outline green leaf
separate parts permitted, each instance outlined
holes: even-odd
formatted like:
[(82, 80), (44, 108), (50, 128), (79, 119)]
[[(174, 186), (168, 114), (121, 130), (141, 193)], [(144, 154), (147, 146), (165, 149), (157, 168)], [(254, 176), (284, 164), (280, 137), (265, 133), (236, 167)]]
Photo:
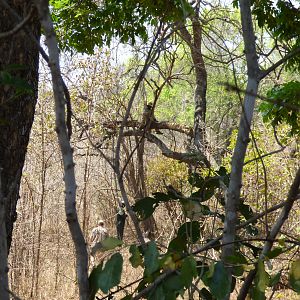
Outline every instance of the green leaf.
[(299, 259), (291, 263), (289, 274), (289, 281), (293, 290), (300, 294), (300, 259)]
[(181, 253), (187, 251), (186, 240), (182, 238), (177, 236), (177, 237), (173, 239), (170, 243), (168, 247), (168, 252), (176, 252)]
[(253, 227), (250, 223), (249, 225), (245, 226), (246, 231), (252, 236), (254, 236), (258, 235), (259, 231), (258, 230), (254, 225)]
[(269, 287), (273, 287), (279, 282), (281, 275), (281, 271), (276, 274), (271, 276), (270, 275)]
[(164, 289), (166, 293), (171, 292), (177, 292), (183, 289), (184, 287), (182, 280), (181, 282), (181, 277), (177, 274), (173, 274), (171, 275), (165, 279), (164, 284), (163, 282)]
[(271, 259), (275, 258), (281, 254), (283, 253), (283, 248), (279, 247), (277, 247), (269, 251), (266, 255), (269, 259)]
[(100, 288), (104, 293), (108, 293), (109, 289), (119, 284), (120, 282), (122, 270), (123, 260), (121, 253), (114, 253), (111, 257), (106, 263), (103, 269), (101, 264), (91, 272), (89, 279), (89, 283), (91, 288), (91, 299), (95, 299), (93, 298)]
[(97, 292), (100, 288), (99, 284), (98, 279), (99, 278), (102, 271), (102, 267), (103, 265), (101, 262), (95, 269), (94, 267), (89, 277), (89, 281), (90, 295), (90, 300), (94, 300), (95, 296)]
[(153, 273), (159, 269), (159, 259), (158, 261), (159, 253), (157, 247), (154, 241), (150, 241), (147, 245), (147, 250), (146, 248), (144, 256), (145, 274), (147, 276), (151, 276), (152, 274)]
[(240, 202), (239, 209), (239, 210), (243, 216), (244, 216), (246, 220), (251, 219), (249, 218), (253, 217), (253, 212), (252, 208), (248, 205), (243, 203), (244, 202)]
[(222, 262), (217, 262), (217, 263), (213, 265), (213, 266), (208, 273), (206, 273), (202, 280), (209, 288), (213, 296), (218, 300), (225, 299), (226, 296), (230, 294), (231, 285), (225, 268)]
[(182, 266), (180, 272), (180, 277), (182, 282), (186, 288), (190, 287), (191, 283), (192, 285), (193, 278), (197, 276), (197, 265), (196, 260), (191, 256), (187, 256), (182, 262)]
[(163, 288), (163, 286), (161, 283), (159, 286), (154, 289), (152, 289), (152, 290), (147, 298), (149, 300), (165, 300), (166, 298), (165, 299), (165, 294), (166, 294)]
[(158, 200), (151, 197), (146, 197), (139, 200), (134, 204), (133, 209), (136, 213), (140, 221), (149, 218), (153, 213), (155, 209), (158, 205)]
[(247, 259), (239, 252), (236, 252), (235, 254), (226, 258), (226, 262), (231, 264), (234, 266), (233, 271), (233, 275), (239, 277), (237, 276), (242, 276), (244, 272), (244, 266), (242, 265), (247, 265), (248, 263)]
[(195, 243), (200, 237), (200, 223), (196, 221), (191, 221), (193, 222), (187, 222), (181, 225), (178, 231), (178, 232), (177, 236), (181, 238), (187, 242)]
[(102, 244), (102, 248), (101, 249), (107, 250), (111, 250), (117, 247), (122, 245), (123, 243), (122, 241), (114, 237), (109, 237), (105, 239), (100, 243)]
[(141, 254), (138, 247), (135, 245), (131, 245), (129, 249), (129, 250), (131, 254), (131, 258), (130, 256), (129, 260), (134, 268), (137, 268), (138, 266), (142, 266), (143, 262)]
[(270, 278), (269, 274), (265, 271), (265, 268), (263, 260), (259, 259), (257, 265), (257, 270), (256, 275), (254, 281), (253, 294), (253, 298), (256, 300), (261, 300), (266, 299), (265, 295), (265, 291), (269, 284)]
[(173, 200), (170, 196), (170, 195), (164, 193), (158, 192), (154, 192), (156, 193), (153, 193), (154, 198), (158, 201), (161, 202), (166, 202), (172, 200)]
[(195, 187), (202, 188), (204, 183), (204, 179), (198, 174), (197, 173), (193, 173), (189, 176), (188, 181), (191, 185)]
[(200, 293), (201, 299), (206, 300), (213, 300), (213, 298), (211, 294), (206, 288), (202, 288), (200, 291)]

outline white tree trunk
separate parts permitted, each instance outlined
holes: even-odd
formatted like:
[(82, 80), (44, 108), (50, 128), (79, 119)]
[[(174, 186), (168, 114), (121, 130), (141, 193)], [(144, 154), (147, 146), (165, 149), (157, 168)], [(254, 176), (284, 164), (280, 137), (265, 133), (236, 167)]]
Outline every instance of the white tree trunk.
[(236, 234), (236, 229), (240, 196), (240, 192), (242, 185), (242, 179), (243, 167), (247, 146), (249, 142), (250, 129), (253, 116), (256, 95), (258, 90), (260, 70), (259, 69), (255, 44), (255, 38), (252, 21), (251, 12), (251, 0), (239, 0), (240, 8), (245, 52), (247, 64), (248, 81), (244, 99), (243, 110), (240, 121), (238, 135), (232, 159), (232, 166), (228, 191), (226, 196), (225, 215), (225, 220), (223, 238), (222, 258), (226, 263), (226, 257), (233, 255), (235, 247), (234, 243)]
[(76, 208), (76, 183), (74, 170), (73, 151), (71, 147), (66, 126), (65, 109), (65, 105), (66, 101), (64, 91), (64, 84), (61, 75), (59, 61), (59, 52), (54, 29), (49, 10), (49, 4), (47, 0), (41, 0), (37, 2), (41, 24), (43, 28), (49, 53), (49, 66), (51, 71), (53, 86), (53, 90), (55, 101), (56, 125), (56, 129), (64, 166), (65, 198), (65, 209), (66, 217), (76, 252), (76, 260), (77, 278), (79, 286), (80, 300), (87, 300), (89, 295), (88, 272), (88, 257), (85, 240), (79, 223)]

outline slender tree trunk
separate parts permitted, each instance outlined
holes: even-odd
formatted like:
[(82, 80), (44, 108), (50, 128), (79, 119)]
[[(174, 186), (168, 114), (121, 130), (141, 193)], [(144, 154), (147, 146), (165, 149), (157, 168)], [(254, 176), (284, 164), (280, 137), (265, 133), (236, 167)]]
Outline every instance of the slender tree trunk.
[(76, 188), (77, 188), (75, 176), (73, 154), (67, 130), (65, 105), (66, 103), (64, 82), (63, 81), (60, 70), (59, 51), (55, 33), (50, 15), (49, 6), (49, 2), (46, 0), (40, 0), (38, 3), (38, 8), (41, 24), (45, 33), (47, 46), (49, 53), (49, 65), (52, 77), (53, 91), (55, 102), (55, 113), (56, 117), (55, 121), (57, 134), (60, 148), (62, 155), (64, 170), (65, 196), (65, 212), (70, 233), (75, 247), (76, 259), (76, 270), (79, 289), (79, 296), (80, 300), (87, 300), (89, 296), (88, 267), (88, 255), (85, 240), (79, 223), (76, 206)]
[[(251, 0), (240, 0), (240, 9), (244, 42), (246, 59), (247, 63), (248, 79), (246, 91), (237, 139), (232, 160), (230, 180), (228, 191), (226, 196), (225, 215), (225, 220), (223, 237), (222, 258), (226, 264), (226, 258), (234, 254), (235, 247), (234, 243), (236, 236), (236, 228), (238, 216), (238, 210), (240, 198), (240, 192), (242, 185), (242, 181), (243, 165), (247, 148), (249, 142), (250, 128), (253, 116), (256, 95), (258, 90), (259, 80), (259, 69), (255, 45), (255, 37), (253, 27), (251, 12)], [(229, 276), (231, 280), (231, 273), (229, 270)]]
[(34, 294), (37, 299), (38, 297), (39, 286), (40, 266), (40, 260), (41, 244), (42, 228), (44, 216), (44, 205), (46, 194), (46, 180), (47, 166), (45, 154), (45, 135), (44, 110), (42, 106), (41, 111), (41, 124), (42, 128), (41, 129), (42, 148), (41, 150), (42, 154), (42, 158), (41, 183), (41, 188), (40, 211), (38, 225), (37, 248), (36, 259), (35, 270), (36, 268), (35, 278), (33, 278), (34, 282)]
[[(1, 178), (3, 195), (6, 200), (5, 207), (5, 223), (7, 234), (7, 251), (9, 251), (12, 238), (13, 225), (17, 217), (16, 211), (16, 207), (19, 196), (19, 192), (20, 180), (31, 128), (33, 121), (38, 89), (38, 62), (39, 54), (37, 46), (32, 42), (28, 42), (28, 37), (22, 29), (13, 35), (3, 39), (0, 42), (0, 73), (5, 74), (10, 73), (11, 76), (20, 78), (29, 84), (33, 89), (29, 92), (24, 92), (20, 95), (16, 95), (16, 89), (13, 85), (3, 84), (0, 85), (0, 130), (1, 134), (0, 143), (0, 165), (3, 169)], [(0, 32), (6, 32), (14, 28), (17, 22), (8, 10), (0, 4)], [(27, 1), (21, 0), (8, 0), (7, 3), (13, 9), (23, 18), (27, 16), (30, 10), (30, 6)], [(36, 13), (33, 13), (31, 18), (26, 26), (27, 31), (30, 31), (38, 41), (40, 37), (40, 27)], [(17, 177), (17, 182), (11, 195), (7, 197), (9, 188)], [(14, 64), (15, 69), (11, 68)]]

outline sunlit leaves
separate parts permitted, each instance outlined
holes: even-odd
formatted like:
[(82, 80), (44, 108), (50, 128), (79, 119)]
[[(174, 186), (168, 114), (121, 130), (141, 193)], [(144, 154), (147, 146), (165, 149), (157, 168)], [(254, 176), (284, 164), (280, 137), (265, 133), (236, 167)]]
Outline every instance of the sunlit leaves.
[(74, 0), (51, 0), (52, 12), (53, 19), (60, 42), (61, 48), (92, 54), (95, 46), (109, 45), (114, 37), (118, 37), (121, 42), (135, 44), (137, 38), (141, 38), (145, 42), (148, 36), (147, 31), (147, 26), (156, 26), (159, 20), (172, 21), (183, 19), (193, 11), (187, 1), (183, 0), (140, 1), (130, 0), (109, 0), (101, 1), (99, 5), (95, 1), (89, 0), (79, 2)]
[(296, 260), (297, 261), (292, 262), (291, 267), (290, 265), (289, 279), (291, 286), (295, 292), (296, 291), (299, 295), (300, 293), (300, 259)]
[(290, 135), (296, 135), (300, 134), (300, 115), (299, 110), (290, 108), (284, 104), (296, 105), (300, 108), (300, 81), (292, 81), (281, 85), (277, 86), (272, 89), (268, 92), (268, 98), (273, 99), (277, 102), (275, 103), (263, 102), (259, 108), (262, 114), (264, 122), (270, 122), (274, 127), (283, 123), (288, 124), (291, 128)]

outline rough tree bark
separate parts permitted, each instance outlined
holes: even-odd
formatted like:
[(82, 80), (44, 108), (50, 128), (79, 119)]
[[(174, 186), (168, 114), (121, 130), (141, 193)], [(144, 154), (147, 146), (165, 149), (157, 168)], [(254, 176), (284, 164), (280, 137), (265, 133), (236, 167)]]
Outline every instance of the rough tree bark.
[(199, 8), (196, 8), (195, 13), (191, 20), (192, 22), (192, 36), (183, 23), (180, 24), (179, 29), (182, 39), (187, 43), (190, 48), (192, 58), (195, 71), (195, 82), (194, 103), (195, 107), (194, 120), (194, 139), (193, 143), (195, 148), (200, 152), (205, 153), (206, 137), (205, 131), (206, 113), (206, 102), (207, 80), (207, 74), (201, 48), (202, 46), (202, 26), (199, 19), (198, 12)]
[[(11, 76), (20, 78), (28, 83), (32, 88), (32, 92), (19, 95), (16, 94), (16, 87), (12, 85), (0, 84), (0, 130), (1, 134), (0, 143), (0, 166), (3, 170), (1, 175), (2, 191), (5, 202), (5, 223), (7, 234), (7, 251), (9, 252), (12, 239), (13, 226), (17, 216), (16, 211), (16, 207), (19, 196), (19, 185), (31, 128), (33, 121), (38, 89), (38, 62), (39, 54), (37, 46), (32, 42), (28, 43), (28, 37), (23, 29), (6, 37), (1, 39), (0, 44), (0, 81), (11, 66), (20, 66), (9, 72)], [(7, 32), (15, 28), (18, 22), (0, 1), (0, 33)], [(22, 18), (26, 18), (31, 11), (31, 7), (26, 0), (7, 0), (7, 4), (19, 14)], [(40, 36), (40, 27), (37, 15), (34, 11), (26, 24), (26, 30), (32, 33), (32, 34), (38, 41)], [(17, 181), (12, 191), (8, 198), (8, 192), (14, 181)], [(12, 78), (12, 83), (16, 80)]]

